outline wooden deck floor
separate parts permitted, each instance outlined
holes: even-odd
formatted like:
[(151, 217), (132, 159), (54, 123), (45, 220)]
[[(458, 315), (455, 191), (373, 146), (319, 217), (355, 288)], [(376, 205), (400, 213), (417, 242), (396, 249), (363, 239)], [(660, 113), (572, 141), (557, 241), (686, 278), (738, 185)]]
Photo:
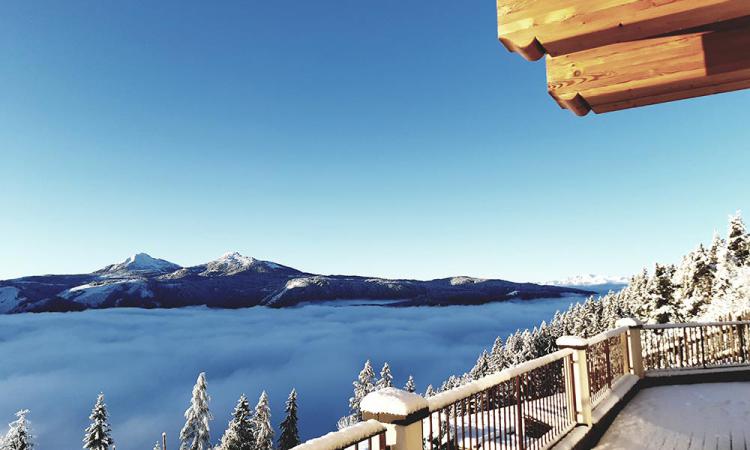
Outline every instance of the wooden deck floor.
[(750, 383), (713, 383), (655, 387), (641, 390), (616, 418), (595, 448), (600, 450), (623, 449), (674, 449), (678, 450), (717, 449), (750, 450)]

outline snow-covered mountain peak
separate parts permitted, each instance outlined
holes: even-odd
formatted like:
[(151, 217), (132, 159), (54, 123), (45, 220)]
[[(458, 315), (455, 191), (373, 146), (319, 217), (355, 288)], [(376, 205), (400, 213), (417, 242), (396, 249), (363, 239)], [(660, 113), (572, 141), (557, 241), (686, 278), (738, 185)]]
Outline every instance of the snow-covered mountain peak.
[(562, 280), (555, 280), (544, 283), (544, 284), (560, 286), (590, 286), (610, 284), (628, 284), (629, 280), (627, 277), (617, 276), (605, 276), (593, 274), (584, 274), (582, 275), (573, 276)]
[(200, 274), (205, 276), (214, 275), (232, 275), (249, 270), (257, 272), (265, 272), (282, 267), (277, 264), (271, 262), (258, 260), (252, 257), (245, 256), (237, 252), (227, 252), (217, 259), (210, 262), (205, 265), (205, 270)]
[(99, 273), (112, 273), (133, 272), (164, 273), (179, 270), (181, 266), (165, 260), (152, 257), (145, 253), (136, 253), (120, 263), (110, 265), (96, 272)]

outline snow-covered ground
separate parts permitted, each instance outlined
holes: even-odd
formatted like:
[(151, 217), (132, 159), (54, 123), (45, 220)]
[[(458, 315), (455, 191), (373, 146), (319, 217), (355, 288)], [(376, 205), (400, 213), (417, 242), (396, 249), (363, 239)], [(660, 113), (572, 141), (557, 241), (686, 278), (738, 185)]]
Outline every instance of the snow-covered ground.
[(743, 383), (715, 383), (658, 387), (641, 390), (616, 418), (596, 448), (601, 450), (616, 449), (630, 449), (637, 450), (646, 448), (693, 449), (710, 448), (714, 449), (747, 448), (745, 438), (750, 439), (750, 382)]
[(41, 448), (78, 448), (88, 416), (99, 391), (105, 392), (118, 450), (150, 448), (164, 430), (173, 443), (178, 434), (197, 373), (206, 370), (214, 420), (211, 424), (212, 438), (218, 441), (238, 396), (244, 392), (254, 403), (264, 388), (269, 392), (275, 426), (281, 421), (283, 403), (293, 386), (299, 391), (301, 436), (307, 439), (335, 430), (337, 419), (345, 414), (353, 382), (368, 357), (378, 371), (385, 360), (390, 362), (397, 386), (402, 386), (411, 373), (421, 393), (428, 384), (440, 384), (447, 376), (470, 370), (482, 349), (491, 347), (495, 337), (548, 320), (556, 311), (579, 299), (570, 298), (439, 308), (380, 308), (374, 316), (372, 308), (316, 306), (288, 309), (253, 308), (238, 310), (209, 310), (201, 307), (172, 310), (108, 309), (65, 314), (53, 313), (0, 316), (0, 388), (0, 424), (12, 421), (14, 412), (27, 407)]

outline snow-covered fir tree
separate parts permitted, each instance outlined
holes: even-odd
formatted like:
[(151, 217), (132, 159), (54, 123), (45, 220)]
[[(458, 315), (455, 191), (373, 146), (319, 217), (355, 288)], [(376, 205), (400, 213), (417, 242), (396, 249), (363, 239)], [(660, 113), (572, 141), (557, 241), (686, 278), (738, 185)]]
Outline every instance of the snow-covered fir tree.
[(228, 424), (227, 428), (222, 437), (220, 447), (221, 450), (253, 450), (255, 442), (252, 419), (252, 415), (246, 395), (242, 394), (237, 403), (232, 414), (232, 417)]
[(675, 287), (672, 281), (675, 271), (675, 267), (671, 265), (663, 265), (656, 263), (653, 276), (649, 281), (648, 287), (649, 297), (650, 321), (657, 323), (678, 322), (682, 320), (682, 313), (678, 299), (675, 298)]
[(490, 360), (489, 355), (485, 349), (480, 355), (475, 365), (470, 372), (471, 377), (473, 380), (477, 380), (481, 378), (490, 374), (491, 372)]
[(416, 387), (414, 379), (412, 375), (409, 375), (409, 376), (406, 383), (404, 387), (404, 390), (408, 392), (413, 393), (416, 391)]
[(153, 450), (162, 450), (161, 447), (161, 445), (157, 440), (154, 445)]
[(376, 383), (375, 373), (370, 360), (367, 360), (356, 381), (353, 382), (353, 396), (349, 399), (350, 415), (342, 419), (339, 423), (339, 428), (345, 427), (361, 421), (361, 415), (360, 404), (362, 399), (369, 393), (374, 391)]
[(506, 367), (505, 362), (505, 357), (502, 340), (499, 335), (495, 340), (489, 356), (490, 361), (489, 362), (491, 371), (494, 372), (500, 371)]
[(739, 211), (735, 215), (730, 216), (730, 220), (727, 241), (727, 250), (728, 256), (737, 267), (750, 264), (750, 236), (748, 236), (746, 227)]
[(115, 444), (111, 436), (111, 431), (106, 404), (104, 402), (104, 396), (101, 392), (98, 396), (89, 418), (91, 421), (90, 425), (86, 428), (83, 440), (83, 448), (91, 450), (107, 450)]
[(280, 435), (278, 443), (279, 450), (288, 450), (300, 444), (300, 439), (298, 429), (298, 417), (297, 412), (298, 408), (297, 403), (297, 393), (294, 388), (289, 395), (285, 405), (285, 417), (280, 426)]
[(274, 431), (271, 422), (271, 415), (269, 401), (268, 397), (265, 391), (263, 391), (255, 408), (255, 412), (252, 421), (255, 441), (254, 450), (272, 450), (273, 448)]
[(33, 450), (34, 446), (33, 437), (27, 417), (29, 410), (21, 410), (16, 413), (16, 417), (17, 419), (9, 424), (9, 429), (5, 436), (5, 437), (0, 436), (0, 449), (5, 450)]
[(380, 377), (375, 386), (375, 390), (379, 390), (385, 388), (393, 386), (393, 378), (389, 364), (385, 362), (380, 372)]
[(210, 398), (207, 391), (207, 385), (206, 376), (203, 371), (198, 377), (192, 392), (192, 396), (190, 405), (184, 414), (186, 421), (181, 431), (180, 436), (181, 443), (180, 450), (208, 450), (211, 448), (210, 441), (210, 431), (209, 422), (212, 418), (209, 408), (209, 402)]

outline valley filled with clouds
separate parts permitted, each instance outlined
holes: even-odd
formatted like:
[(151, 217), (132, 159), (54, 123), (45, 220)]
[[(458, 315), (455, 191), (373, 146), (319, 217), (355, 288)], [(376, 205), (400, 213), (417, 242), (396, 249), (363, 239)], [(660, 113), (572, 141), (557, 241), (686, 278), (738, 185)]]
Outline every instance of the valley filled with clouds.
[(447, 376), (468, 371), (483, 348), (490, 348), (496, 335), (504, 338), (518, 328), (532, 327), (581, 298), (568, 298), (467, 306), (406, 308), (310, 306), (280, 310), (260, 307), (236, 310), (215, 310), (199, 308), (164, 310), (120, 309), (0, 316), (0, 423), (12, 421), (14, 412), (28, 407), (40, 448), (78, 448), (92, 406), (99, 392), (104, 392), (109, 407), (115, 441), (119, 450), (150, 448), (164, 430), (174, 448), (195, 379), (200, 371), (206, 371), (214, 420), (211, 424), (212, 442), (220, 438), (236, 400), (244, 392), (253, 403), (265, 388), (270, 396), (274, 426), (281, 420), (283, 401), (294, 386), (299, 392), (301, 438), (310, 438), (335, 429), (337, 419), (347, 413), (352, 382), (368, 357), (378, 370), (386, 360), (391, 364), (398, 387), (412, 374), (421, 393), (428, 384), (440, 384)]

